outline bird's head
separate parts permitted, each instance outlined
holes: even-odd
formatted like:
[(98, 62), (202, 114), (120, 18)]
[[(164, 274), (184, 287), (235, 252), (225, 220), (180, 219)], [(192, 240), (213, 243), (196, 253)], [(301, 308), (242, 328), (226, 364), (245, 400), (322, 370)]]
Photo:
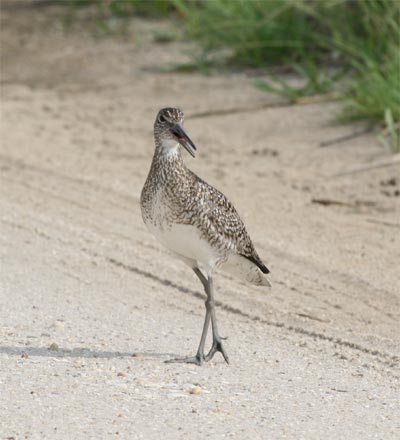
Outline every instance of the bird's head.
[(154, 124), (154, 134), (156, 139), (163, 149), (174, 150), (178, 148), (179, 144), (183, 146), (194, 158), (196, 149), (194, 144), (185, 132), (183, 128), (184, 116), (183, 112), (177, 108), (164, 108), (159, 111)]

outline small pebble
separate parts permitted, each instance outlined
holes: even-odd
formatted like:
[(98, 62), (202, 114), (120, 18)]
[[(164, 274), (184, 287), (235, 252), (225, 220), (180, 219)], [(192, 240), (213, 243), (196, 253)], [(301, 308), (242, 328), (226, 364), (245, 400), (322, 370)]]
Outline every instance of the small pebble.
[(58, 330), (63, 330), (65, 327), (65, 323), (61, 321), (55, 321), (52, 326), (54, 328)]
[(202, 390), (203, 389), (199, 386), (197, 386), (192, 388), (191, 388), (189, 392), (191, 394), (196, 395), (201, 394)]
[(126, 377), (126, 374), (122, 372), (118, 372), (117, 375), (119, 377)]
[(73, 363), (73, 366), (77, 368), (80, 368), (84, 366), (84, 365), (83, 361), (78, 359), (79, 360), (75, 360)]
[(53, 342), (48, 348), (48, 350), (53, 351), (57, 351), (59, 350), (59, 346), (55, 343)]

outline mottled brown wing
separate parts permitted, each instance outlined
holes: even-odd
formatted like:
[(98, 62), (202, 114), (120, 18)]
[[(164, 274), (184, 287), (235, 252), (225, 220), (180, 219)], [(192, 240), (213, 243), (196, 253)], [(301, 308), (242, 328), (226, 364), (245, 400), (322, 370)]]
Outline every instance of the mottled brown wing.
[(228, 249), (233, 251), (246, 258), (258, 266), (263, 273), (269, 273), (268, 269), (263, 263), (258, 255), (242, 221), (239, 215), (233, 205), (224, 194), (219, 191), (196, 176), (196, 183), (193, 188), (196, 198), (200, 199), (201, 203), (197, 205), (196, 226), (200, 228), (204, 236), (206, 236), (211, 243), (223, 249)]

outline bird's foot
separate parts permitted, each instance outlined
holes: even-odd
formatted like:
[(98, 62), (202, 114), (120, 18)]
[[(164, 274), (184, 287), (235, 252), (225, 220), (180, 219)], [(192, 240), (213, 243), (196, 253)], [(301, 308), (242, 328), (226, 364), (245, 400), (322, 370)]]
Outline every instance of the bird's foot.
[(222, 355), (226, 363), (229, 364), (229, 358), (222, 344), (221, 338), (219, 339), (215, 339), (209, 352), (203, 359), (207, 362), (212, 359), (214, 355), (216, 352), (220, 352)]
[(200, 366), (204, 363), (205, 360), (204, 355), (196, 354), (196, 356), (186, 357), (181, 357), (170, 359), (165, 361), (165, 363), (187, 363), (194, 364)]

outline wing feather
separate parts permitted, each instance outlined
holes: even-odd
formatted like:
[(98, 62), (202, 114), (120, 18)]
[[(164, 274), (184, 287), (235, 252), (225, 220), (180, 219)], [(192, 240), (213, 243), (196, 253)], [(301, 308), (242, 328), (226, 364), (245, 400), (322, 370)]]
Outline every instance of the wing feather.
[(213, 244), (223, 249), (232, 251), (246, 258), (253, 263), (264, 273), (269, 273), (269, 269), (266, 267), (257, 253), (243, 222), (232, 203), (227, 198), (224, 194), (201, 179), (194, 174), (195, 180), (192, 187), (193, 195), (192, 200), (198, 201), (187, 208), (193, 213), (193, 207), (196, 212), (192, 217), (193, 224), (199, 228), (204, 236)]

